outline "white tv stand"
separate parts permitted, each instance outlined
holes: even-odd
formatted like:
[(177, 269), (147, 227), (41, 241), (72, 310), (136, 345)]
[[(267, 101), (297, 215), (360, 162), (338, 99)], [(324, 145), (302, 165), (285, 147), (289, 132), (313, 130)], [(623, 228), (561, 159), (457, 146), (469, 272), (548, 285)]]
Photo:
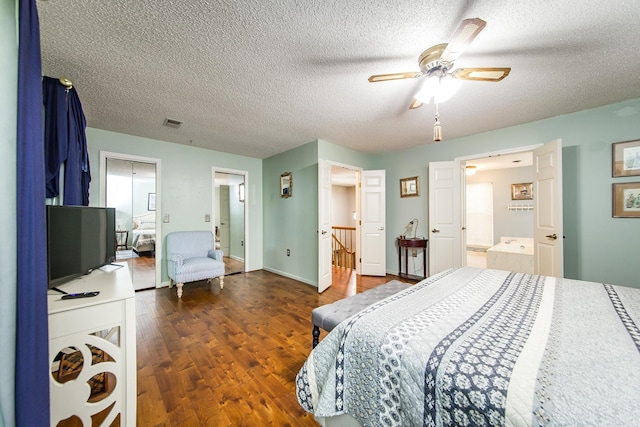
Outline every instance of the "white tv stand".
[[(62, 294), (50, 289), (48, 295), (50, 388), (51, 426), (57, 426), (60, 421), (73, 417), (79, 419), (84, 426), (92, 426), (92, 416), (96, 414), (95, 420), (102, 420), (100, 425), (110, 426), (119, 417), (120, 426), (136, 426), (136, 332), (134, 290), (126, 262), (121, 268), (119, 264), (107, 266), (57, 287), (68, 293), (99, 291), (99, 295), (94, 297), (62, 300)], [(91, 359), (93, 363), (83, 363)]]

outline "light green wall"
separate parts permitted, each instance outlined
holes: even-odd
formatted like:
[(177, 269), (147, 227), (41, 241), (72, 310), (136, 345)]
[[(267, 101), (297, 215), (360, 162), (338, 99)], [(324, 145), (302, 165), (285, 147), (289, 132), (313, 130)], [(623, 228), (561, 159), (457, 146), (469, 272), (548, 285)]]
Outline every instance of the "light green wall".
[(16, 10), (16, 2), (12, 0), (0, 0), (0, 95), (0, 144), (0, 217), (0, 233), (2, 240), (0, 247), (0, 314), (0, 346), (3, 350), (0, 355), (0, 426), (14, 425), (14, 392), (15, 350), (15, 328), (17, 272), (16, 193), (16, 161), (17, 83), (17, 66), (18, 52)]
[[(350, 166), (371, 169), (374, 164), (375, 156), (366, 154), (321, 140), (317, 140), (264, 160), (263, 167), (264, 173), (263, 177), (265, 201), (264, 206), (265, 254), (264, 252), (265, 269), (317, 286), (318, 278), (318, 158)], [(285, 199), (280, 197), (280, 175), (285, 172), (293, 172), (293, 196)], [(291, 256), (286, 255), (286, 249), (291, 249)]]
[[(162, 238), (164, 243), (166, 235), (171, 231), (194, 230), (212, 230), (212, 223), (204, 222), (205, 214), (212, 214), (212, 167), (248, 171), (247, 182), (246, 201), (249, 211), (249, 223), (247, 239), (248, 257), (247, 270), (261, 269), (263, 265), (262, 172), (262, 160), (177, 144), (91, 128), (87, 128), (87, 137), (90, 159), (92, 178), (90, 190), (90, 205), (99, 205), (100, 171), (100, 151), (105, 151), (161, 159), (161, 181), (160, 208), (162, 215), (170, 214), (170, 223), (162, 223)], [(162, 282), (168, 281), (166, 263), (162, 262)]]
[(367, 154), (341, 146), (327, 142), (322, 140), (318, 140), (318, 159), (322, 159), (338, 163), (345, 165), (359, 167), (363, 169), (373, 169), (375, 166), (376, 155)]
[[(640, 277), (637, 273), (637, 267), (640, 263), (640, 253), (636, 236), (640, 236), (640, 219), (612, 218), (612, 182), (640, 181), (640, 178), (611, 178), (611, 143), (640, 138), (640, 99), (629, 101), (457, 139), (447, 140), (444, 127), (445, 140), (437, 144), (431, 143), (411, 149), (379, 155), (377, 165), (387, 169), (387, 269), (391, 272), (397, 270), (397, 253), (395, 247), (395, 237), (410, 217), (418, 217), (421, 225), (427, 223), (427, 162), (450, 160), (458, 157), (516, 147), (545, 143), (558, 138), (563, 140), (563, 195), (565, 247), (565, 276), (585, 280), (640, 287)], [(420, 198), (399, 199), (398, 178), (420, 175), (421, 193)], [(428, 226), (419, 231), (425, 233)]]
[[(264, 227), (264, 268), (271, 271), (317, 286), (318, 270), (317, 266), (318, 250), (317, 246), (318, 210), (317, 175), (318, 151), (318, 141), (313, 141), (299, 147), (269, 158), (263, 161)], [(280, 194), (280, 175), (286, 172), (292, 172), (292, 197), (282, 198)], [(290, 257), (285, 253), (290, 248)]]
[[(317, 286), (318, 282), (318, 158), (345, 165), (368, 169), (373, 168), (375, 156), (366, 154), (321, 140), (317, 140), (264, 160), (264, 192), (265, 196), (264, 217), (265, 244), (264, 251), (264, 265), (265, 269)], [(293, 197), (285, 199), (280, 197), (280, 175), (285, 172), (293, 172)], [(287, 257), (287, 249), (291, 249), (291, 255)]]

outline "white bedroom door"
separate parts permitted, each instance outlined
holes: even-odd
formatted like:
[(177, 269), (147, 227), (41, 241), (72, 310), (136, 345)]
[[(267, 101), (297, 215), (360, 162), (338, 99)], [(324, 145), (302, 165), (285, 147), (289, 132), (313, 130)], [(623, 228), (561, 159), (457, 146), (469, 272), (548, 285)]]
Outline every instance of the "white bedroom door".
[(327, 160), (320, 159), (318, 165), (318, 202), (319, 206), (318, 213), (318, 293), (322, 292), (332, 284), (332, 243), (331, 210), (331, 198), (332, 194), (331, 181), (331, 165)]
[(548, 276), (563, 277), (563, 220), (562, 175), (562, 143), (559, 138), (533, 151), (534, 193), (534, 273)]
[(428, 208), (429, 216), (429, 276), (449, 268), (462, 266), (462, 200), (461, 179), (462, 173), (460, 161), (445, 161), (443, 162), (429, 162), (429, 204)]
[(386, 276), (386, 204), (385, 170), (375, 170), (373, 171), (363, 171), (361, 178), (361, 238), (360, 271), (362, 275), (379, 276)]
[(231, 251), (230, 242), (230, 227), (231, 223), (230, 206), (230, 200), (229, 202), (230, 193), (228, 185), (221, 185), (219, 194), (220, 214), (220, 247), (224, 254), (224, 256), (229, 256)]

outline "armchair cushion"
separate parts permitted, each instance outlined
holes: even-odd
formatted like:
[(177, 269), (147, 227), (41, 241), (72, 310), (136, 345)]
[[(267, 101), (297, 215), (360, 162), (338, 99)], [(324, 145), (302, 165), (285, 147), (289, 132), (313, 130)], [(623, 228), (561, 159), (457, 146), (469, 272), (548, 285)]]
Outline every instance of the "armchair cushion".
[(178, 289), (178, 297), (181, 297), (184, 283), (219, 277), (222, 289), (225, 269), (223, 258), (223, 251), (215, 249), (213, 232), (208, 231), (187, 231), (183, 232), (172, 232), (167, 235), (167, 267), (171, 285), (176, 282)]

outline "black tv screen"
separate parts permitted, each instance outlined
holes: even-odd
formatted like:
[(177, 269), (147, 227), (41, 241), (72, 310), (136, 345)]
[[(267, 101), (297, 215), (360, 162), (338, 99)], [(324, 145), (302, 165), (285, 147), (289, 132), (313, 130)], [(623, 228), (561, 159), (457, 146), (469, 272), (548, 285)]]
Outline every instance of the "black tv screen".
[(98, 268), (111, 262), (115, 259), (115, 208), (109, 208), (74, 206), (58, 206), (48, 205), (47, 210), (47, 242), (48, 264), (48, 287), (52, 288)]

